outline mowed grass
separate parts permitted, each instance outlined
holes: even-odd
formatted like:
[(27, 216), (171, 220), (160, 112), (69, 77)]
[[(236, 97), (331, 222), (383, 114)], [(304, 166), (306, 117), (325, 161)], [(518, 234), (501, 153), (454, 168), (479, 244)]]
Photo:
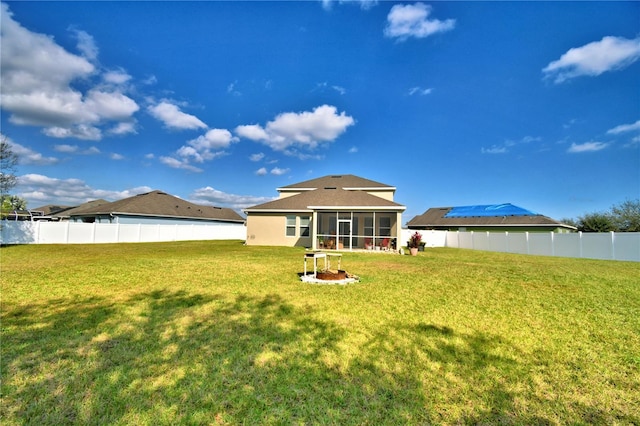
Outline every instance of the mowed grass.
[(1, 327), (2, 421), (3, 425), (122, 424), (151, 425), (200, 424), (390, 424), (640, 424), (640, 265), (636, 263), (525, 256), (450, 249), (429, 249), (415, 257), (364, 253), (344, 253), (341, 266), (362, 278), (360, 283), (345, 286), (304, 284), (298, 280), (303, 268), (302, 248), (247, 247), (237, 241), (102, 245), (37, 245), (0, 248), (2, 292)]

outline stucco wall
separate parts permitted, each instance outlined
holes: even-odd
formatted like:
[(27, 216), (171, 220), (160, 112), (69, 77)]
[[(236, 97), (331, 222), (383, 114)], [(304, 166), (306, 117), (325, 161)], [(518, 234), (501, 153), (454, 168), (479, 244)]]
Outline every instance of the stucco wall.
[(259, 214), (253, 213), (247, 216), (247, 236), (246, 245), (294, 246), (311, 247), (312, 242), (310, 237), (299, 237), (300, 227), (300, 216), (310, 216), (313, 214), (305, 212), (306, 213), (289, 213), (296, 216), (296, 236), (292, 237), (286, 236), (286, 215), (273, 213), (274, 214), (264, 213)]

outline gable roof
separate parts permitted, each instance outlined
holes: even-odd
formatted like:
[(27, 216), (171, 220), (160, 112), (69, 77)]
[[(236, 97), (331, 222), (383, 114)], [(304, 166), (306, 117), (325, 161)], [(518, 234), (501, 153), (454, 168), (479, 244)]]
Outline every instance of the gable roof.
[(106, 204), (110, 203), (106, 200), (102, 199), (93, 200), (74, 207), (70, 207), (66, 209), (61, 210), (53, 214), (52, 216), (57, 217), (61, 217), (68, 218), (72, 214), (78, 214), (83, 212), (89, 209), (94, 208), (100, 205)]
[(276, 189), (279, 191), (298, 191), (311, 190), (325, 188), (338, 188), (354, 190), (370, 190), (374, 189), (383, 190), (394, 190), (397, 188), (382, 183), (360, 177), (350, 174), (346, 174), (342, 175), (329, 175), (278, 188)]
[(407, 227), (412, 228), (464, 227), (483, 226), (481, 227), (506, 227), (510, 226), (529, 227), (560, 227), (575, 230), (575, 228), (545, 216), (508, 203), (506, 204), (431, 208), (421, 215), (416, 216), (407, 223)]
[(245, 213), (249, 212), (266, 211), (304, 211), (330, 209), (348, 209), (353, 210), (354, 208), (399, 211), (405, 210), (405, 206), (367, 193), (367, 192), (359, 190), (347, 190), (340, 188), (322, 188), (307, 191), (288, 197), (275, 200), (245, 209)]
[(49, 204), (51, 205), (47, 205), (32, 209), (29, 209), (33, 212), (40, 212), (44, 215), (46, 216), (55, 214), (59, 212), (67, 210), (72, 208), (72, 206), (54, 205)]
[(142, 194), (112, 202), (89, 207), (73, 213), (69, 216), (88, 216), (112, 214), (178, 218), (201, 219), (240, 222), (244, 222), (244, 220), (240, 215), (230, 208), (226, 208), (197, 205), (173, 196), (161, 191), (156, 190), (151, 192)]

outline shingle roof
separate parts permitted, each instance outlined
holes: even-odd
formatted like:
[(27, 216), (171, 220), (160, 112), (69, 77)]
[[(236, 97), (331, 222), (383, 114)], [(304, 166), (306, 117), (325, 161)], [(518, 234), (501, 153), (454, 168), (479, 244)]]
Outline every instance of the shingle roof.
[[(498, 209), (495, 216), (468, 216), (446, 217), (447, 214), (455, 208), (453, 207), (439, 207), (437, 208), (431, 208), (421, 215), (416, 216), (407, 223), (408, 228), (464, 227), (467, 226), (529, 226), (533, 227), (540, 226), (563, 227), (573, 229), (573, 227), (563, 224), (543, 215), (533, 213), (529, 214), (509, 215), (500, 214)], [(517, 208), (522, 211), (526, 211), (525, 209)]]
[(226, 208), (197, 205), (157, 190), (147, 193), (141, 194), (114, 202), (103, 204), (85, 209), (78, 213), (73, 213), (72, 216), (82, 216), (102, 214), (122, 214), (141, 215), (159, 217), (165, 217), (201, 219), (212, 219), (224, 221), (244, 222), (244, 220), (240, 215), (230, 208)]
[(245, 209), (245, 212), (254, 211), (299, 211), (328, 208), (350, 208), (357, 207), (369, 209), (382, 209), (398, 211), (404, 210), (406, 206), (369, 194), (365, 191), (353, 190), (346, 190), (338, 188), (330, 189), (322, 188), (303, 192), (299, 194), (284, 198), (279, 199)]
[(382, 189), (394, 190), (394, 187), (381, 183), (349, 174), (345, 174), (343, 175), (329, 175), (278, 188), (278, 190), (303, 189), (317, 189), (329, 187), (340, 188), (362, 189), (366, 188), (371, 189), (375, 188)]
[(46, 206), (37, 207), (39, 208), (29, 209), (33, 212), (42, 212), (43, 215), (52, 215), (59, 212), (73, 208), (71, 207), (73, 206), (53, 205), (44, 205)]
[(58, 217), (70, 217), (71, 214), (79, 214), (89, 209), (91, 209), (101, 205), (110, 203), (106, 200), (102, 199), (93, 200), (75, 207), (71, 207), (57, 212), (51, 216)]

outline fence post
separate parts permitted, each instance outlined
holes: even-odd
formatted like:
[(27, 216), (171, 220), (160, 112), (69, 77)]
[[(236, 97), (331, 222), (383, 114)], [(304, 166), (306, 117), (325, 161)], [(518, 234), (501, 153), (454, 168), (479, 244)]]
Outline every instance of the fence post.
[(555, 256), (555, 245), (554, 232), (552, 231), (550, 231), (551, 252), (551, 256)]
[(525, 233), (526, 247), (526, 252), (528, 256), (530, 253), (529, 233), (527, 230)]
[(96, 242), (95, 237), (96, 239), (96, 229), (97, 223), (95, 222), (93, 222), (92, 230), (91, 235), (91, 242), (94, 243)]
[(612, 231), (610, 232), (611, 236), (611, 252), (612, 260), (616, 260), (615, 243), (615, 232)]
[(579, 250), (579, 258), (583, 258), (583, 246), (582, 235), (582, 231), (577, 232), (579, 236), (578, 240)]

